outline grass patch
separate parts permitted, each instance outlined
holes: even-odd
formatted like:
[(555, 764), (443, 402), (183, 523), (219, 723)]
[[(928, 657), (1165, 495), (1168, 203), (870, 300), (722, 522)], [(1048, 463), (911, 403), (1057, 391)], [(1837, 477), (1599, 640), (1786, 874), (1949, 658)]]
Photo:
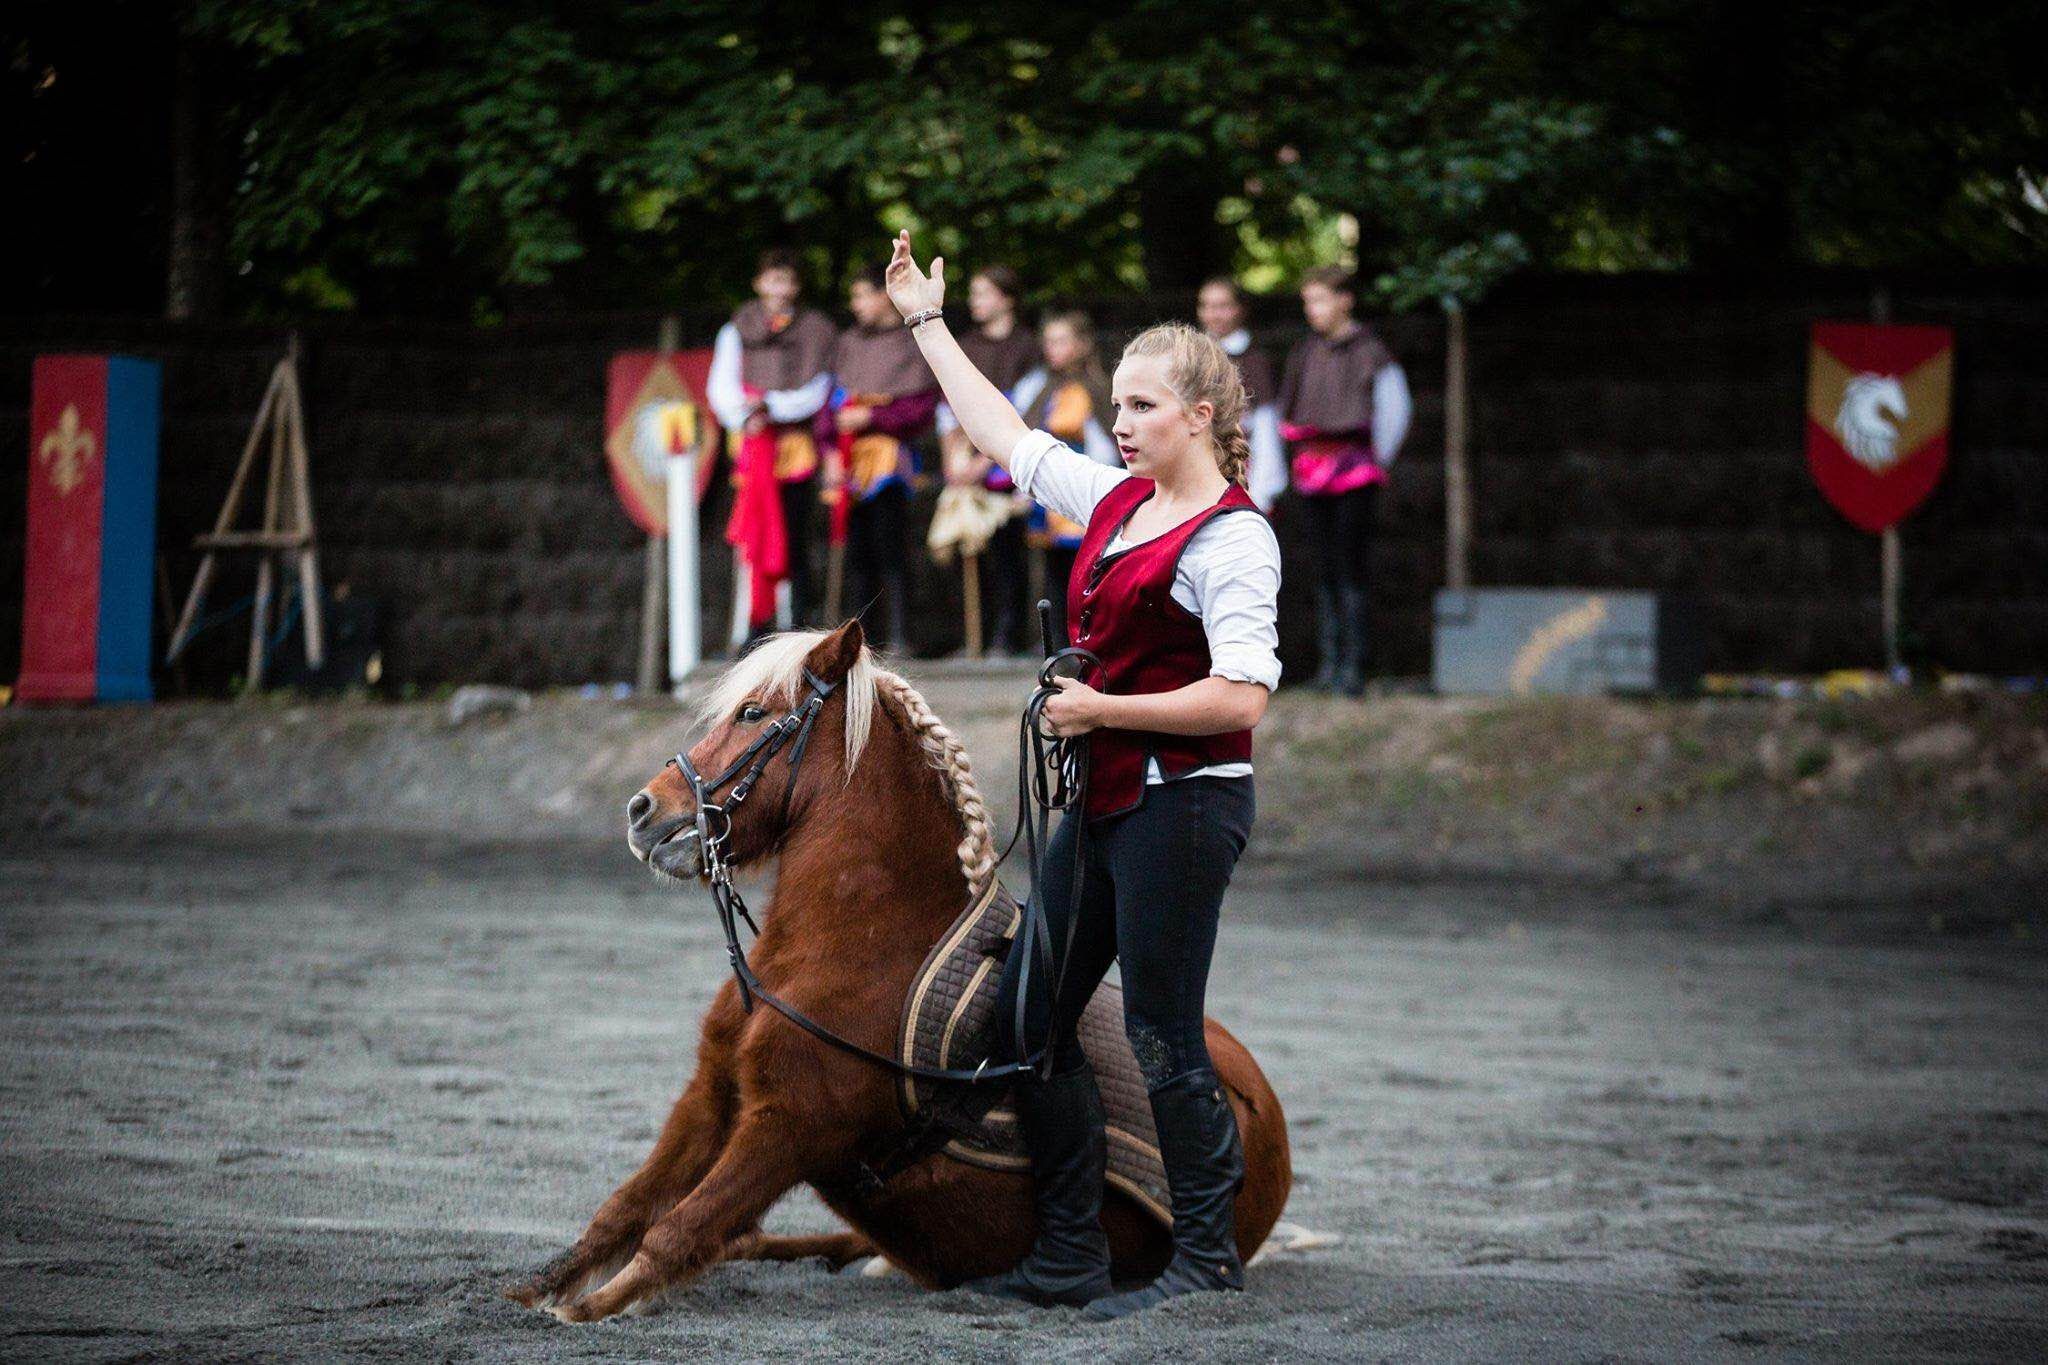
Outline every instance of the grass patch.
[(1389, 773), (1379, 787), (1377, 803), (1391, 810), (1405, 812), (1418, 807), (1437, 793), (1439, 784), (1427, 773), (1412, 769), (1404, 769)]
[(1759, 783), (1764, 777), (1760, 766), (1752, 760), (1742, 760), (1709, 766), (1701, 772), (1696, 784), (1698, 791), (1708, 795), (1724, 795)]
[(1633, 736), (1618, 736), (1608, 722), (1614, 703), (1582, 698), (1542, 698), (1503, 704), (1473, 713), (1451, 742), (1456, 752), (1474, 764), (1506, 774), (1539, 780), (1623, 764), (1637, 757)]

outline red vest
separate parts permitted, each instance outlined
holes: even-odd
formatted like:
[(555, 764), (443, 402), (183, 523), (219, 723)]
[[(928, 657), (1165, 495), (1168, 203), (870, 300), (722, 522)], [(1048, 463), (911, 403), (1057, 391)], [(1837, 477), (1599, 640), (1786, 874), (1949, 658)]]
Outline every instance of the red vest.
[[(1216, 516), (1257, 509), (1243, 489), (1232, 483), (1217, 504), (1159, 536), (1103, 559), (1104, 548), (1131, 514), (1154, 490), (1153, 482), (1134, 477), (1117, 484), (1094, 509), (1075, 559), (1067, 593), (1067, 623), (1070, 642), (1098, 654), (1107, 669), (1100, 691), (1128, 695), (1170, 692), (1209, 676), (1211, 660), (1201, 620), (1173, 599), (1171, 591), (1179, 559), (1196, 532)], [(1148, 758), (1157, 758), (1163, 776), (1169, 778), (1209, 765), (1250, 760), (1252, 732), (1245, 730), (1196, 737), (1106, 728), (1092, 732), (1087, 817), (1097, 819), (1134, 809), (1143, 798)]]

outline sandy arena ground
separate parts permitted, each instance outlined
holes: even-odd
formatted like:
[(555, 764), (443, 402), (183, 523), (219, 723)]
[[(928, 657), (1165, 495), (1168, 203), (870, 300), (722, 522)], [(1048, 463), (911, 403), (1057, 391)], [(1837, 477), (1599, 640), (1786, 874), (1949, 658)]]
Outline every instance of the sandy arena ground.
[[(1289, 1109), (1298, 1175), (1289, 1217), (1343, 1241), (1260, 1264), (1245, 1296), (1186, 1303), (1116, 1326), (807, 1265), (718, 1267), (665, 1314), (574, 1329), (501, 1300), (498, 1288), (563, 1245), (643, 1154), (689, 1067), (697, 1020), (724, 968), (703, 900), (653, 884), (617, 840), (485, 845), (331, 834), (170, 837), (10, 835), (0, 846), (0, 918), (7, 942), (0, 1070), (0, 1355), (19, 1360), (572, 1359), (1134, 1360), (2028, 1358), (2048, 1353), (2048, 983), (2040, 944), (1929, 934), (1924, 906), (1781, 909), (1747, 921), (1632, 895), (1497, 881), (1370, 882), (1266, 863), (1242, 871), (1220, 945), (1211, 1006), (1259, 1054)], [(830, 1215), (801, 1193), (771, 1215), (770, 1230), (823, 1229)]]

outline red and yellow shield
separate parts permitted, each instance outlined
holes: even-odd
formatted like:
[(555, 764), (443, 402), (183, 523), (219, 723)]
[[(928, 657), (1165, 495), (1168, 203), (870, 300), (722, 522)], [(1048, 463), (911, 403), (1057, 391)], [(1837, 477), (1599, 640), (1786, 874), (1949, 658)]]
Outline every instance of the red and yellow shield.
[(1823, 494), (1846, 519), (1867, 532), (1880, 532), (1904, 519), (1927, 497), (1939, 479), (1947, 457), (1954, 334), (1946, 327), (1815, 323), (1812, 328), (1806, 425), (1808, 465)]
[(696, 450), (695, 476), (700, 503), (708, 486), (718, 445), (715, 424), (704, 396), (712, 352), (707, 350), (671, 352), (646, 351), (615, 354), (608, 367), (606, 457), (613, 484), (630, 518), (649, 536), (667, 532), (666, 471), (669, 456)]

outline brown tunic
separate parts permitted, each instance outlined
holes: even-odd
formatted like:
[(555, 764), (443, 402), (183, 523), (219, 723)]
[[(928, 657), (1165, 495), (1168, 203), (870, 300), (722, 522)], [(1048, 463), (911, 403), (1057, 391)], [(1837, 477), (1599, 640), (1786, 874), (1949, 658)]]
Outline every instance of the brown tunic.
[(1355, 435), (1369, 441), (1372, 425), (1375, 372), (1394, 358), (1370, 327), (1358, 323), (1348, 335), (1334, 340), (1313, 333), (1295, 345), (1288, 357), (1278, 397), (1280, 420), (1285, 424), (1313, 428), (1324, 436)]
[[(778, 325), (756, 299), (741, 307), (731, 321), (742, 342), (741, 375), (743, 385), (763, 393), (798, 389), (831, 368), (838, 333), (830, 321), (816, 311), (800, 307)], [(782, 482), (797, 482), (812, 476), (816, 467), (816, 448), (812, 438), (810, 417), (797, 422), (775, 425), (776, 448), (775, 477)], [(735, 431), (730, 437), (736, 457), (742, 435)]]
[(831, 322), (817, 311), (801, 307), (778, 328), (757, 299), (739, 309), (732, 321), (742, 343), (742, 383), (763, 393), (799, 388), (830, 368), (837, 334)]
[(1233, 358), (1248, 396), (1250, 408), (1255, 409), (1275, 401), (1277, 388), (1271, 362), (1262, 350), (1254, 343), (1241, 354)]
[(833, 369), (837, 383), (850, 395), (875, 395), (895, 397), (927, 392), (937, 387), (937, 382), (923, 358), (909, 330), (896, 322), (874, 329), (856, 326), (839, 335)]
[(1007, 396), (1022, 378), (1042, 362), (1036, 337), (1028, 328), (1017, 326), (1005, 337), (999, 340), (991, 338), (978, 329), (971, 330), (958, 340), (961, 348), (984, 376)]

